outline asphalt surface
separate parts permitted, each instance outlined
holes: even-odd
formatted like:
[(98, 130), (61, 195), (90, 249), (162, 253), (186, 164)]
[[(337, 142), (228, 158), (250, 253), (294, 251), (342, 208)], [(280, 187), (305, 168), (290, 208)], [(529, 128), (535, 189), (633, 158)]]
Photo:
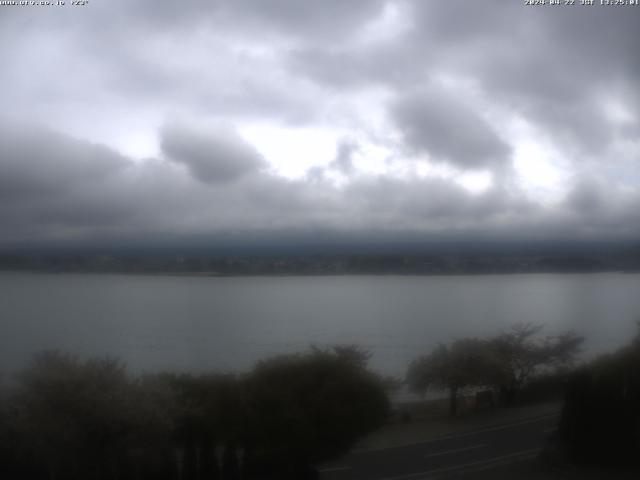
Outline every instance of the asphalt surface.
[(436, 439), (408, 445), (353, 453), (331, 464), (320, 466), (320, 479), (325, 480), (422, 480), (460, 476), (471, 478), (476, 474), (493, 469), (498, 469), (520, 462), (529, 462), (538, 455), (546, 441), (557, 426), (559, 414), (548, 414), (450, 435)]

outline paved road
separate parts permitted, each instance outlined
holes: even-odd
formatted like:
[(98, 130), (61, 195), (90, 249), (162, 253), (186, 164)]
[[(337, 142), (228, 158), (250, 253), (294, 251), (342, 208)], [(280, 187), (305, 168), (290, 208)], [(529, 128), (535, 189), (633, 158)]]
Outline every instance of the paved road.
[(472, 473), (534, 458), (540, 451), (546, 440), (556, 427), (558, 419), (558, 414), (549, 414), (504, 424), (461, 433), (407, 446), (353, 453), (337, 462), (321, 467), (321, 480), (425, 480), (467, 473), (472, 477)]

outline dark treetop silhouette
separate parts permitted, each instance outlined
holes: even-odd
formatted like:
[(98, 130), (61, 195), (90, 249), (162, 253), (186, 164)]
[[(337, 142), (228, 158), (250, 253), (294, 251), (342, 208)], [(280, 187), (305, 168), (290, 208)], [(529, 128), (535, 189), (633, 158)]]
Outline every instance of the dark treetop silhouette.
[(176, 479), (216, 478), (222, 479), (315, 478), (313, 464), (347, 452), (358, 438), (382, 423), (387, 416), (388, 403), (382, 380), (366, 369), (367, 355), (355, 347), (336, 347), (329, 350), (312, 349), (309, 353), (276, 357), (259, 363), (249, 374), (241, 376), (206, 374), (201, 376), (165, 374), (131, 377), (120, 362), (110, 359), (80, 360), (71, 356), (53, 352), (39, 354), (20, 376), (17, 387), (2, 403), (0, 414), (0, 472), (6, 478), (37, 479)]

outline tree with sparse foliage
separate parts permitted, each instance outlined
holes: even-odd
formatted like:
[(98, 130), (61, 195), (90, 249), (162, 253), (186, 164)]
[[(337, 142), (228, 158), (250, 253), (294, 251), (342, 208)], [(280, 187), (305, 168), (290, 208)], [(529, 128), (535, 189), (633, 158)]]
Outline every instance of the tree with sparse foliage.
[(515, 402), (519, 393), (530, 378), (542, 369), (570, 365), (576, 358), (584, 339), (571, 331), (555, 336), (537, 337), (544, 326), (528, 323), (514, 325), (507, 331), (488, 341), (492, 360), (490, 377), (494, 386), (498, 388), (505, 404), (509, 405)]
[(487, 382), (487, 374), (490, 370), (487, 366), (489, 361), (486, 341), (476, 338), (456, 340), (449, 345), (439, 344), (434, 351), (413, 361), (409, 367), (406, 380), (411, 390), (417, 393), (425, 393), (430, 388), (443, 389), (448, 391), (449, 399), (449, 415), (456, 416), (458, 409), (458, 401), (459, 395), (464, 388), (483, 385)]
[(425, 393), (429, 387), (448, 390), (450, 405), (450, 415), (456, 415), (458, 408), (458, 396), (466, 387), (490, 387), (500, 391), (505, 404), (512, 404), (523, 387), (532, 376), (544, 368), (558, 367), (570, 365), (575, 358), (584, 339), (571, 332), (543, 338), (536, 337), (543, 327), (530, 324), (516, 324), (507, 332), (488, 339), (469, 338), (456, 340), (450, 344), (439, 344), (431, 354), (417, 358), (410, 364), (406, 379), (411, 390), (418, 393)]

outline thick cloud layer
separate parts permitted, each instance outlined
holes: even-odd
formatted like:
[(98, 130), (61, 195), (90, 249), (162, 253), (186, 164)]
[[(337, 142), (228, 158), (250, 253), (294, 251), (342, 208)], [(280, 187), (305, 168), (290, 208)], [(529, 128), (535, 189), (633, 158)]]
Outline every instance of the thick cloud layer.
[(228, 128), (220, 127), (213, 129), (202, 129), (191, 128), (180, 124), (172, 123), (164, 126), (161, 131), (161, 147), (163, 152), (170, 160), (186, 166), (194, 177), (205, 183), (222, 183), (234, 181), (251, 172), (259, 169), (265, 163), (259, 153), (249, 145), (234, 131)]
[[(5, 126), (0, 135), (0, 145), (9, 155), (0, 162), (2, 202), (0, 217), (4, 233), (1, 245), (43, 245), (48, 242), (117, 241), (153, 242), (172, 239), (217, 238), (232, 232), (244, 240), (266, 236), (284, 241), (291, 235), (312, 237), (319, 232), (356, 237), (359, 231), (370, 235), (395, 233), (427, 236), (455, 234), (467, 238), (500, 234), (521, 238), (524, 233), (541, 240), (540, 233), (566, 236), (578, 229), (616, 228), (611, 224), (612, 212), (622, 220), (637, 221), (638, 194), (618, 195), (604, 194), (598, 185), (585, 180), (574, 187), (562, 205), (546, 209), (513, 192), (500, 188), (492, 188), (478, 195), (446, 179), (415, 176), (396, 178), (385, 175), (361, 174), (341, 188), (324, 178), (311, 182), (306, 179), (289, 180), (262, 170), (254, 170), (242, 177), (205, 181), (196, 173), (171, 160), (155, 159), (136, 161), (126, 158), (107, 148), (37, 128), (16, 136), (6, 133), (11, 129)], [(206, 158), (210, 144), (202, 142), (200, 152), (189, 151), (193, 156)], [(610, 232), (627, 237), (631, 232), (626, 225)], [(198, 133), (182, 131), (187, 137)]]
[(640, 96), (637, 90), (640, 60), (634, 48), (640, 39), (640, 8), (595, 6), (525, 7), (522, 2), (449, 0), (435, 3), (415, 0), (300, 2), (296, 0), (261, 0), (170, 2), (92, 2), (86, 7), (1, 7), (0, 41), (13, 47), (0, 50), (3, 116), (0, 126), (0, 245), (5, 246), (34, 242), (158, 241), (164, 238), (215, 238), (226, 235), (259, 239), (269, 236), (342, 234), (365, 241), (376, 233), (427, 239), (435, 235), (473, 239), (477, 235), (511, 238), (638, 238), (640, 224)]
[(488, 124), (475, 112), (454, 98), (449, 98), (441, 92), (429, 92), (403, 96), (392, 106), (392, 118), (398, 126), (408, 147), (418, 152), (433, 156), (437, 160), (448, 162), (465, 169), (470, 168), (492, 167), (506, 162), (510, 153), (508, 145), (502, 142)]

